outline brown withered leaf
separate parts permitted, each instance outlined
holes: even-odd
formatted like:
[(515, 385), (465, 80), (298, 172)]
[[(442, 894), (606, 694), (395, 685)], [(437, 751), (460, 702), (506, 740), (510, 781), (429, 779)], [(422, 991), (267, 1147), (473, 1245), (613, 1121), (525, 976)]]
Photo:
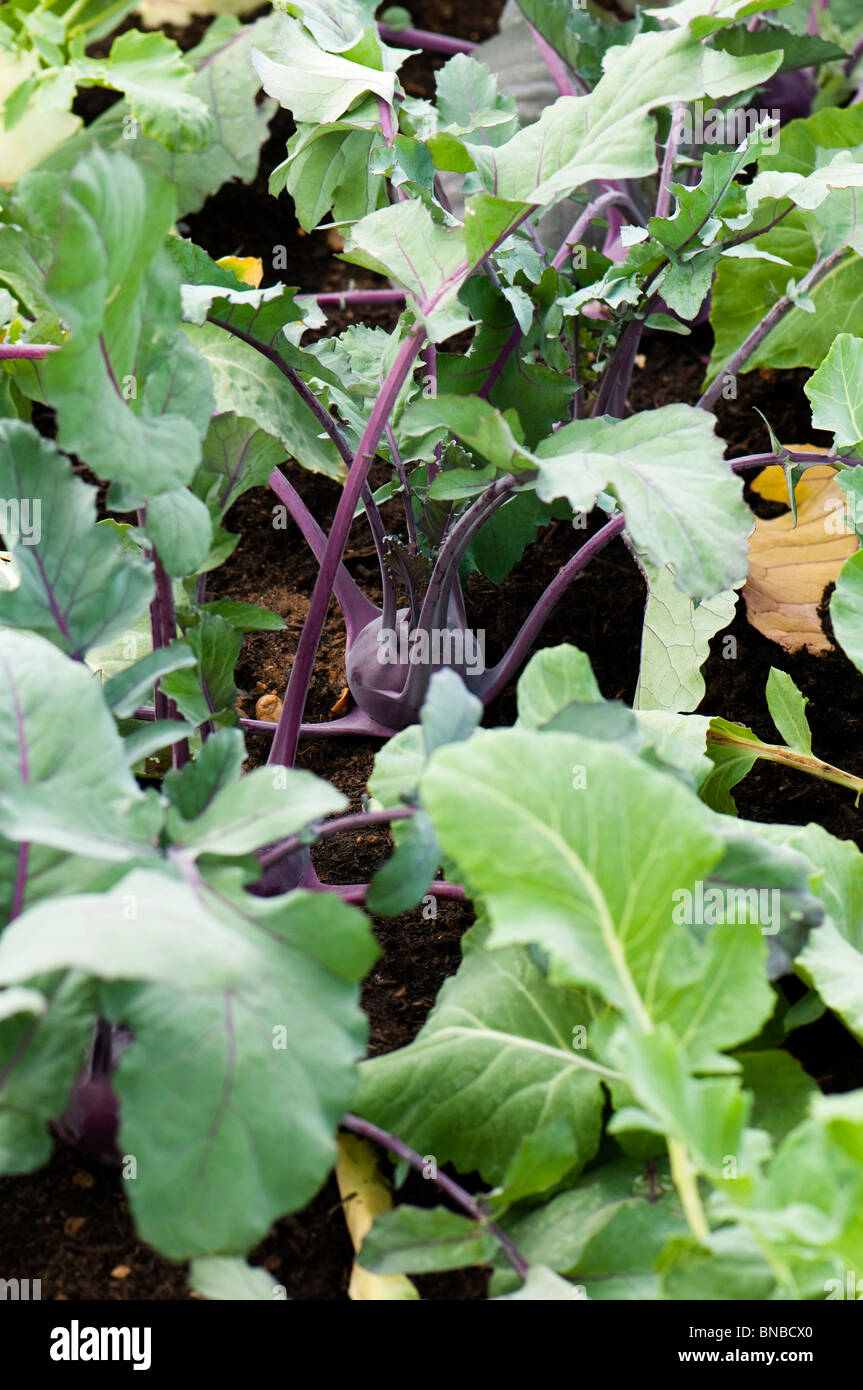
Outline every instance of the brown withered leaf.
[[(836, 470), (823, 464), (807, 469), (795, 488), (798, 511), (798, 525), (793, 527), (790, 509), (784, 514), (770, 519), (757, 519), (750, 543), (749, 575), (742, 591), (746, 602), (748, 621), (761, 633), (790, 652), (806, 648), (815, 653), (833, 649), (817, 614), (826, 586), (835, 581), (845, 560), (858, 548), (857, 536), (843, 522), (844, 496), (835, 481)], [(786, 479), (781, 467), (772, 465), (761, 472), (753, 483), (753, 490), (768, 501), (788, 502)], [(795, 449), (809, 450), (811, 446), (790, 446)]]

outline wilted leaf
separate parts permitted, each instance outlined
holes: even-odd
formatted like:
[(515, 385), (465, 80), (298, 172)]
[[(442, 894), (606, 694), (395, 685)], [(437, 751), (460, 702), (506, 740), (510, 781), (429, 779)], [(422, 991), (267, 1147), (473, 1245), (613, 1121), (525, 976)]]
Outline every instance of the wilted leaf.
[[(846, 531), (841, 516), (844, 498), (835, 480), (835, 470), (823, 464), (808, 469), (795, 487), (799, 522), (794, 528), (790, 511), (773, 519), (758, 519), (750, 543), (750, 571), (743, 590), (749, 622), (761, 633), (791, 652), (807, 647), (814, 653), (833, 649), (817, 613), (826, 586), (835, 581), (845, 560), (858, 548), (857, 536)], [(759, 475), (752, 486), (759, 496), (772, 501), (787, 501), (786, 479), (781, 466), (770, 466)]]

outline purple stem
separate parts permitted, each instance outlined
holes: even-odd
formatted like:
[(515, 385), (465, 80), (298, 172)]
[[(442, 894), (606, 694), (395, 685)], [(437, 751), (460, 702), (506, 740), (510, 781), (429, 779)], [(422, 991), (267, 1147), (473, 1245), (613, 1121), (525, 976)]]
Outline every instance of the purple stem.
[(339, 501), (292, 667), (282, 711), (268, 762), (290, 766), (294, 760), (303, 710), (331, 595), (354, 514), (384, 429), (423, 342), (424, 327), (418, 322), (403, 340), (371, 413)]
[(313, 830), (317, 841), (342, 832), (388, 824), (393, 821), (412, 818), (419, 808), (411, 805), (370, 812), (353, 813), (314, 825), (305, 831), (292, 834), (257, 855), (262, 867), (268, 867), (286, 855), (293, 853), (298, 849), (307, 846), (309, 842), (306, 837), (309, 829)]
[[(326, 552), (327, 542), (326, 536), (288, 479), (277, 468), (270, 475), (269, 486), (288, 511), (320, 565)], [(380, 615), (380, 610), (364, 594), (342, 563), (340, 562), (333, 585), (333, 592), (344, 615), (349, 645), (364, 627)]]
[(611, 519), (592, 537), (586, 541), (554, 578), (534, 606), (507, 652), (498, 664), (479, 678), (475, 692), (486, 705), (505, 687), (526, 656), (535, 638), (558, 600), (577, 574), (612, 540), (622, 532), (625, 526), (625, 516), (621, 513)]
[(332, 307), (342, 309), (354, 305), (360, 306), (364, 304), (390, 305), (403, 304), (406, 297), (404, 291), (393, 289), (357, 289), (340, 292), (298, 294), (295, 298), (295, 302), (300, 303), (304, 301), (313, 300), (322, 308)]
[(0, 344), (0, 360), (42, 360), (50, 354), (61, 350), (60, 345), (48, 344), (18, 344)]
[(558, 53), (528, 20), (528, 28), (561, 96), (573, 96), (584, 95), (588, 90), (581, 80), (575, 77)]
[[(153, 557), (156, 592), (151, 605), (151, 629), (154, 647), (168, 647), (176, 635), (172, 582), (162, 564), (157, 551), (153, 546)], [(182, 739), (172, 745), (172, 764), (175, 769), (181, 768), (191, 759), (188, 739)], [(179, 717), (176, 703), (163, 697), (157, 681), (155, 693), (156, 708), (158, 712), (161, 699), (165, 713), (157, 717), (175, 720)]]
[(397, 44), (401, 46), (416, 47), (452, 56), (459, 53), (472, 54), (478, 45), (470, 41), (410, 27), (398, 30), (394, 30), (380, 23), (377, 28), (384, 42)]
[(660, 173), (659, 186), (655, 216), (663, 220), (669, 215), (671, 200), (671, 186), (674, 162), (677, 154), (682, 136), (685, 107), (683, 103), (676, 103), (672, 110), (671, 128)]
[[(481, 1200), (472, 1196), (461, 1185), (444, 1173), (437, 1170), (433, 1180), (444, 1194), (473, 1220), (485, 1228), (499, 1243), (510, 1264), (523, 1281), (527, 1278), (530, 1268), (529, 1263), (497, 1223), (489, 1219), (488, 1211)], [(346, 1114), (341, 1121), (342, 1127), (387, 1149), (424, 1176), (427, 1170), (425, 1159), (400, 1139), (375, 1125), (353, 1114)]]
[[(726, 378), (734, 375), (751, 356), (769, 334), (794, 306), (794, 299), (783, 295), (770, 309), (747, 337), (738, 349), (718, 371), (714, 380), (695, 405), (706, 410), (712, 409), (720, 395)], [(824, 259), (817, 261), (796, 288), (795, 298), (806, 294), (825, 278), (848, 253), (848, 247), (840, 247)]]
[(609, 204), (617, 202), (629, 205), (631, 211), (638, 213), (627, 192), (614, 188), (610, 188), (588, 204), (576, 220), (564, 240), (551, 263), (554, 269), (561, 270), (573, 247), (580, 242), (580, 238), (592, 219), (598, 215)]
[[(357, 737), (377, 737), (389, 739), (397, 730), (381, 725), (358, 708), (354, 708), (346, 715), (336, 720), (300, 725), (300, 736), (304, 738)], [(266, 737), (274, 737), (277, 727), (276, 722), (245, 718), (239, 718), (238, 725), (248, 732)], [(141, 706), (136, 709), (133, 718), (152, 722), (156, 716), (154, 708), (150, 706)]]
[(382, 132), (388, 148), (392, 146), (395, 136), (395, 131), (393, 123), (393, 115), (392, 108), (383, 98), (378, 97), (378, 106)]

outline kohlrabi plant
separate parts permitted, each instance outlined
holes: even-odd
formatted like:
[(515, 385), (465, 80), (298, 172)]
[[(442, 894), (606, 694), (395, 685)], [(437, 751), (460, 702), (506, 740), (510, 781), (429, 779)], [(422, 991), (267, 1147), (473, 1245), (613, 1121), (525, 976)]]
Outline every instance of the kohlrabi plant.
[[(628, 23), (573, 0), (523, 1), (487, 54), (445, 39), (433, 100), (405, 95), (398, 72), (423, 33), (368, 0), (292, 0), (249, 26), (220, 17), (184, 59), (161, 35), (121, 34), (104, 62), (85, 51), (128, 7), (12, 5), (0, 23), (6, 82), (5, 131), (69, 108), (74, 87), (94, 82), (126, 95), (87, 128), (64, 130), (16, 167), (0, 211), (0, 701), (0, 1172), (29, 1171), (49, 1157), (51, 1131), (123, 1165), (139, 1233), (169, 1257), (194, 1259), (193, 1281), (211, 1297), (272, 1297), (272, 1281), (240, 1258), (352, 1157), (338, 1126), (435, 1179), (451, 1207), (402, 1207), (377, 1219), (360, 1252), (365, 1271), (384, 1276), (490, 1264), (494, 1298), (814, 1299), (863, 1260), (863, 1091), (827, 1098), (780, 1043), (827, 1009), (863, 1038), (862, 858), (824, 830), (737, 820), (731, 790), (761, 757), (860, 790), (861, 782), (813, 754), (803, 698), (786, 672), (772, 671), (766, 695), (782, 744), (697, 709), (709, 641), (732, 621), (754, 523), (739, 474), (780, 464), (792, 508), (805, 470), (829, 463), (853, 507), (863, 438), (860, 24), (847, 5), (698, 0), (638, 9)], [(270, 189), (289, 192), (301, 229), (337, 228), (347, 262), (382, 277), (378, 288), (334, 296), (356, 310), (369, 295), (398, 309), (394, 325), (321, 334), (334, 297), (263, 283), (227, 247), (217, 260), (187, 237), (182, 219), (231, 177), (250, 180), (275, 102), (296, 125)], [(208, 578), (236, 548), (232, 504), (269, 485), (275, 526), (294, 522), (319, 564), (277, 722), (239, 718), (234, 673), (246, 632), (281, 629), (281, 617), (254, 603), (208, 597)], [(384, 917), (415, 908), (428, 892), (477, 904), (462, 963), (411, 1045), (369, 1061), (358, 989), (377, 952), (362, 905)], [(645, 576), (647, 596), (635, 708), (604, 699), (586, 656), (572, 645), (531, 654), (547, 616), (590, 560), (621, 536)], [(821, 453), (783, 443), (768, 419), (766, 452), (728, 460), (713, 410), (748, 370), (808, 366), (813, 425), (836, 436)], [(572, 523), (573, 551), (490, 665), (465, 589), (474, 570), (500, 584), (551, 519)], [(635, 359), (660, 334), (687, 334), (709, 322), (714, 342), (699, 400), (628, 411)], [(302, 735), (381, 738), (363, 811), (294, 762)], [(368, 883), (323, 884), (310, 860), (317, 839), (391, 824), (396, 850)], [(331, 599), (343, 612), (349, 713), (321, 724), (303, 718)], [(838, 641), (863, 670), (863, 568), (856, 553), (842, 570), (830, 608)], [(356, 522), (367, 525), (379, 566), (380, 605), (363, 592), (343, 561)], [(307, 473), (325, 474), (342, 489), (327, 532), (302, 499)], [(511, 76), (529, 43), (552, 91), (533, 111)], [(483, 710), (524, 668), (515, 728), (481, 729)], [(271, 737), (269, 764), (245, 772), (244, 730)], [(792, 1005), (781, 982), (795, 972), (808, 991)], [(480, 1176), (479, 1196), (437, 1165)], [(265, 280), (285, 266), (275, 245)]]

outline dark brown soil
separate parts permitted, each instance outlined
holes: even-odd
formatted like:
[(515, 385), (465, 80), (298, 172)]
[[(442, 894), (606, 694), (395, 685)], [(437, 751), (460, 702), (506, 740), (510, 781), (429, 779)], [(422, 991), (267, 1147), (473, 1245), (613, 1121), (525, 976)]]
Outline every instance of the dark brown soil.
[[(42, 1278), (44, 1299), (188, 1299), (184, 1267), (163, 1259), (136, 1239), (119, 1177), (58, 1146), (51, 1164), (37, 1174), (0, 1180), (0, 1206), (4, 1263), (23, 1277)], [(763, 693), (771, 664), (789, 671), (806, 696), (817, 754), (863, 775), (863, 679), (841, 653), (789, 656), (748, 626), (741, 600), (732, 632), (737, 639), (737, 659), (724, 661), (719, 639), (705, 668), (707, 691), (701, 711), (742, 721), (764, 737), (775, 738)], [(274, 530), (271, 493), (259, 488), (238, 502), (227, 522), (243, 538), (228, 563), (209, 578), (208, 596), (253, 600), (284, 616), (285, 631), (249, 635), (236, 673), (244, 712), (252, 716), (259, 695), (284, 691), (317, 569), (297, 529)], [(270, 267), (273, 246), (287, 245), (289, 268), (277, 277), (311, 291), (374, 283), (374, 277), (336, 260), (325, 236), (296, 231), (290, 198), (270, 199), (266, 182), (292, 131), (289, 116), (276, 115), (253, 188), (228, 185), (188, 222), (190, 235), (213, 254), (258, 255)], [(404, 1045), (416, 1036), (443, 980), (460, 964), (460, 937), (473, 919), (470, 906), (440, 901), (437, 920), (424, 922), (419, 911), (373, 925), (383, 953), (363, 987), (372, 1056)], [(631, 701), (637, 676), (644, 593), (641, 578), (622, 542), (614, 542), (577, 579), (540, 634), (538, 647), (573, 642), (589, 654), (605, 697)], [(251, 1257), (272, 1271), (292, 1299), (344, 1300), (353, 1257), (334, 1179), (305, 1210), (280, 1221)], [(466, 589), (469, 623), (486, 631), (492, 661), (526, 616), (540, 592), (585, 537), (564, 523), (553, 523), (499, 589), (474, 575)], [(757, 405), (788, 443), (825, 443), (811, 428), (802, 372), (756, 373), (741, 379), (739, 400), (720, 404), (717, 425), (732, 457), (768, 448)], [(860, 816), (848, 792), (769, 765), (759, 765), (736, 793), (741, 816), (798, 823), (813, 820), (863, 846)], [(636, 372), (628, 401), (632, 410), (698, 397), (710, 332), (702, 329), (690, 338), (646, 338), (646, 366)], [(863, 1052), (834, 1020), (827, 1018), (796, 1036), (791, 1047), (827, 1091), (863, 1084)], [(373, 739), (305, 740), (298, 763), (333, 781), (359, 810), (376, 748)], [(313, 853), (325, 883), (364, 881), (387, 856), (392, 843), (386, 831), (327, 839)], [(325, 720), (344, 690), (344, 632), (334, 605), (325, 629), (306, 712), (307, 720)], [(480, 15), (444, 0), (412, 0), (414, 24), (475, 39), (493, 32), (503, 0), (487, 0)], [(487, 1277), (481, 1269), (417, 1279), (423, 1298), (459, 1300), (485, 1298)], [(339, 496), (336, 485), (289, 465), (288, 472), (325, 528)], [(377, 598), (373, 549), (359, 524), (346, 551), (347, 567), (372, 598)], [(425, 55), (410, 62), (406, 86), (417, 94), (427, 94), (438, 59)], [(509, 724), (515, 712), (514, 683), (487, 710), (486, 724)], [(409, 1178), (402, 1195), (418, 1205), (437, 1200), (428, 1183)], [(251, 765), (266, 758), (267, 740), (248, 738)], [(392, 311), (382, 310), (365, 320), (392, 324)]]

